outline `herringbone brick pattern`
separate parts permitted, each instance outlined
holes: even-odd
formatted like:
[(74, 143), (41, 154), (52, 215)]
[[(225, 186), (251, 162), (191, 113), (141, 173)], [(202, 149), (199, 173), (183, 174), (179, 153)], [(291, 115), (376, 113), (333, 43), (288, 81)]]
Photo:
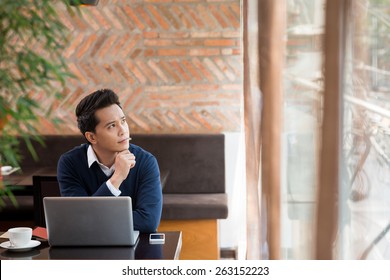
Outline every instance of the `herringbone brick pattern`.
[(63, 7), (59, 7), (61, 16), (70, 31), (70, 39), (64, 55), (72, 72), (76, 75), (77, 79), (69, 79), (64, 92), (64, 99), (60, 101), (45, 101), (55, 103), (53, 115), (63, 120), (59, 129), (42, 117), (43, 126), (39, 130), (45, 134), (71, 134), (78, 133), (74, 115), (74, 109), (79, 100), (87, 94), (99, 88), (111, 88), (119, 94), (124, 110), (128, 116), (131, 131), (141, 133), (190, 133), (236, 131), (240, 130), (242, 89), (241, 26), (240, 0), (116, 0), (100, 0), (98, 7), (81, 7), (81, 16), (77, 13), (71, 14)]

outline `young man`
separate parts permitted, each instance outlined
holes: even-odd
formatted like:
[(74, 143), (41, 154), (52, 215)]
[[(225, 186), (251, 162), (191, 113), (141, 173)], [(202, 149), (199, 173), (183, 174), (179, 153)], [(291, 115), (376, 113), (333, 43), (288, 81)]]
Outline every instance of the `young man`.
[(132, 197), (134, 228), (142, 232), (155, 232), (160, 222), (162, 207), (162, 192), (159, 169), (157, 161), (153, 155), (139, 147), (128, 143), (131, 139), (128, 125), (117, 96), (114, 92), (108, 89), (103, 89), (96, 91), (82, 99), (76, 109), (78, 127), (88, 142), (67, 152), (60, 157), (57, 169), (58, 179), (62, 196), (128, 196)]

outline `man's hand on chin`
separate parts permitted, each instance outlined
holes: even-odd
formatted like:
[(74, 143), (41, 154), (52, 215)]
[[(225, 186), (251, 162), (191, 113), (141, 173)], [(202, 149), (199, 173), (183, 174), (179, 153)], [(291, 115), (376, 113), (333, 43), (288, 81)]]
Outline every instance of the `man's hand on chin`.
[(120, 152), (116, 155), (115, 162), (115, 171), (113, 175), (110, 180), (113, 185), (118, 189), (121, 184), (127, 177), (130, 171), (130, 169), (134, 167), (136, 163), (135, 156), (127, 149)]

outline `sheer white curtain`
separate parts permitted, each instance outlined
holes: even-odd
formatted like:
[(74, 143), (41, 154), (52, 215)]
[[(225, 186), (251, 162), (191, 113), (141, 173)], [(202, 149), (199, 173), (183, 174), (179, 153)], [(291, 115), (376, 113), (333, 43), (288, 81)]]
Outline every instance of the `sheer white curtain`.
[[(389, 51), (389, 3), (385, 1), (363, 0), (317, 0), (262, 0), (258, 1), (244, 0), (244, 95), (247, 171), (247, 259), (307, 258), (322, 259), (390, 258), (389, 249), (390, 226), (388, 217), (390, 212), (389, 195), (390, 114)], [(304, 189), (292, 201), (284, 187), (283, 175)], [(280, 149), (287, 143), (302, 149), (291, 155), (288, 151), (281, 155)], [(311, 116), (302, 133), (302, 119), (296, 118), (296, 111), (301, 116)], [(286, 131), (281, 123), (282, 115), (294, 125)], [(290, 157), (290, 163), (295, 167), (288, 173), (284, 165), (286, 157)], [(294, 26), (285, 27), (284, 20), (288, 17), (293, 18)], [(286, 116), (282, 103), (289, 108), (290, 115)], [(295, 10), (286, 10), (286, 3)], [(307, 151), (308, 145), (312, 145), (312, 152)], [(285, 70), (284, 61), (291, 67)], [(320, 21), (319, 17), (324, 18), (325, 25)], [(288, 45), (285, 52), (285, 37)], [(302, 208), (294, 207), (301, 203)]]
[(285, 18), (285, 1), (259, 0), (261, 1), (244, 1), (244, 100), (245, 120), (247, 171), (247, 259), (254, 259), (266, 258), (275, 259), (280, 259), (280, 145), (282, 94), (282, 76), (284, 48)]
[[(265, 229), (262, 225), (261, 220), (261, 196), (260, 159), (261, 137), (260, 131), (261, 127), (261, 105), (262, 99), (259, 87), (258, 39), (258, 1), (244, 0), (243, 10), (244, 26), (244, 32), (243, 36), (244, 46), (244, 103), (245, 119), (246, 153), (246, 174), (247, 216), (247, 259), (261, 259), (267, 256), (267, 249), (264, 248), (265, 242)], [(264, 255), (260, 252), (264, 251)]]

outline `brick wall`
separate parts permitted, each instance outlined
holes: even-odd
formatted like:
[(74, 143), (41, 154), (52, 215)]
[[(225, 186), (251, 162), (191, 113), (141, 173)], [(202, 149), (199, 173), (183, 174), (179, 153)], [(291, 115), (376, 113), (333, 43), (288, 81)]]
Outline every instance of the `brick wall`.
[(242, 89), (241, 10), (241, 0), (100, 0), (98, 7), (81, 7), (82, 15), (69, 13), (63, 5), (58, 9), (66, 25), (71, 30), (69, 43), (64, 53), (64, 57), (77, 79), (69, 79), (63, 92), (65, 97), (61, 102), (56, 101), (54, 115), (64, 121), (59, 128), (54, 126), (42, 116), (40, 128), (41, 134), (79, 134), (74, 115), (74, 108), (82, 97), (98, 88), (111, 88), (119, 94), (125, 112), (129, 119), (130, 128), (133, 133), (175, 133), (232, 132), (240, 130)]

